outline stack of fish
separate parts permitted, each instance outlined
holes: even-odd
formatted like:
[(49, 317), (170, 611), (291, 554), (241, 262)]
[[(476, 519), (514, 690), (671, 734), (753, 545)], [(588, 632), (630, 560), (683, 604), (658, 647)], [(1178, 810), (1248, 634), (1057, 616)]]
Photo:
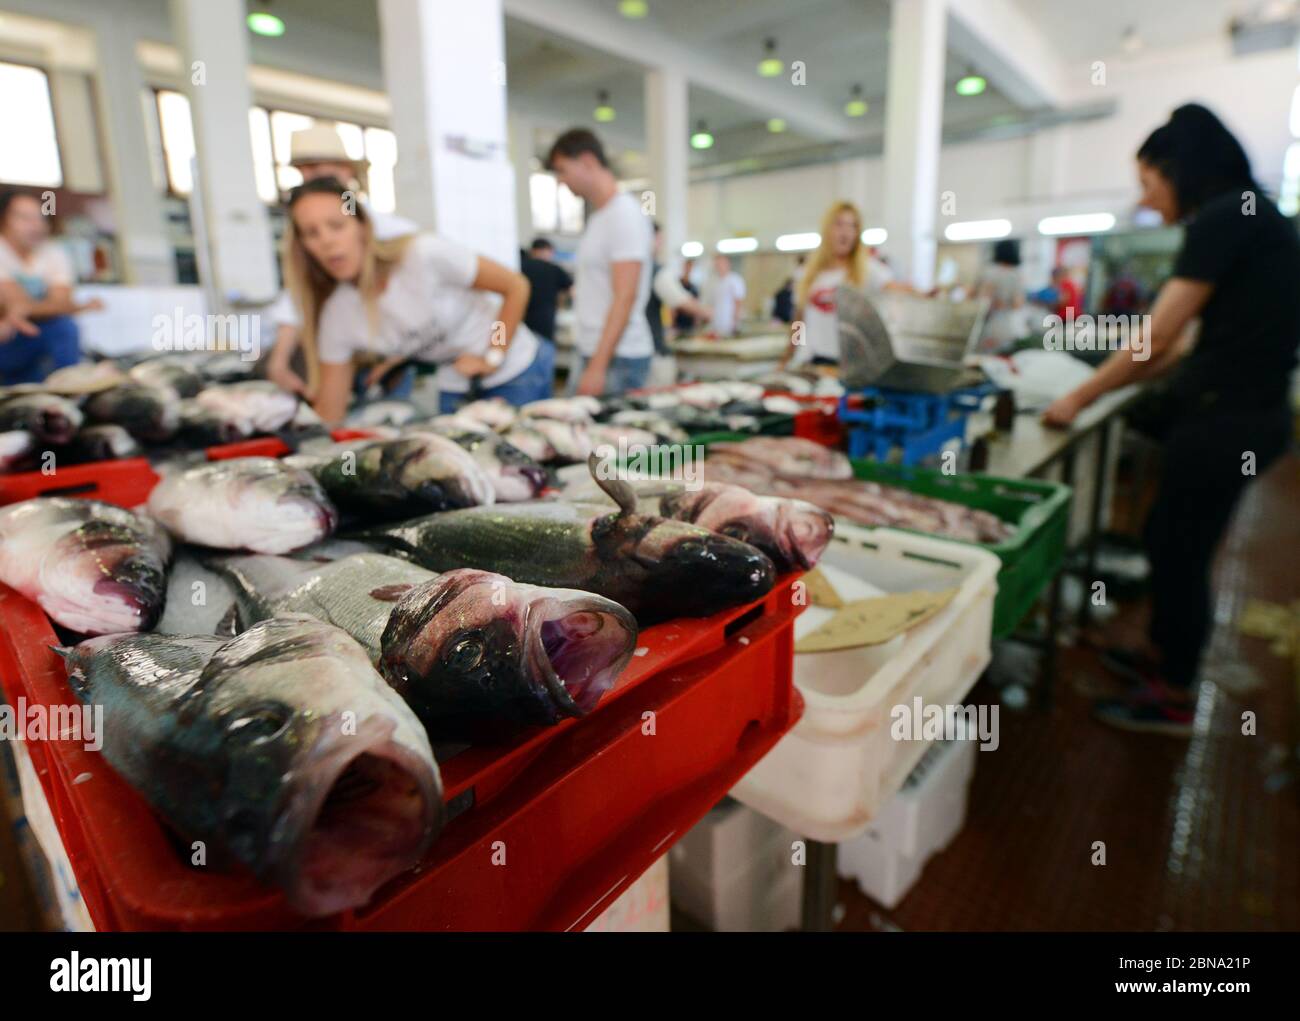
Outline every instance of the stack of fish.
[(868, 527), (885, 526), (905, 528), (969, 542), (995, 544), (1006, 540), (1014, 532), (1011, 526), (987, 511), (917, 494), (902, 488), (854, 479), (851, 465), (844, 455), (807, 440), (790, 437), (763, 437), (712, 446), (704, 470), (709, 482), (738, 484), (753, 492), (802, 499), (851, 522)]

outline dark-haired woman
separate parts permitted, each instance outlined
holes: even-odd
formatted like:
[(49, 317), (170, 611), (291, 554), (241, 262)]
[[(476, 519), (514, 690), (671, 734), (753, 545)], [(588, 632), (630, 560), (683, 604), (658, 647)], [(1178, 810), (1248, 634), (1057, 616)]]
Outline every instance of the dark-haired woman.
[[(1140, 685), (1129, 698), (1098, 704), (1097, 715), (1106, 722), (1123, 727), (1184, 735), (1191, 732), (1195, 681), (1211, 623), (1209, 577), (1214, 554), (1244, 487), (1286, 450), (1292, 425), (1287, 390), (1300, 336), (1300, 244), (1295, 228), (1259, 190), (1240, 144), (1213, 114), (1198, 105), (1181, 107), (1145, 141), (1137, 155), (1142, 204), (1159, 212), (1166, 223), (1185, 222), (1185, 236), (1171, 277), (1158, 293), (1140, 343), (1112, 354), (1090, 380), (1045, 410), (1046, 423), (1068, 427), (1080, 410), (1111, 389), (1167, 374), (1163, 477), (1144, 534), (1151, 571), (1150, 648), (1110, 651), (1105, 658), (1113, 669)], [(1187, 354), (1180, 343), (1189, 324), (1199, 316), (1200, 334)]]
[(553, 367), (549, 345), (542, 345), (521, 321), (530, 289), (524, 276), (447, 239), (424, 233), (379, 240), (363, 204), (348, 201), (343, 186), (331, 177), (302, 184), (291, 194), (284, 252), (286, 282), (303, 317), (301, 338), (316, 412), (328, 423), (340, 422), (347, 408), (357, 360), (369, 361), (372, 382), (406, 361), (437, 364), (441, 411), (453, 412), (477, 381), (479, 397), (500, 397), (516, 405), (550, 396)]

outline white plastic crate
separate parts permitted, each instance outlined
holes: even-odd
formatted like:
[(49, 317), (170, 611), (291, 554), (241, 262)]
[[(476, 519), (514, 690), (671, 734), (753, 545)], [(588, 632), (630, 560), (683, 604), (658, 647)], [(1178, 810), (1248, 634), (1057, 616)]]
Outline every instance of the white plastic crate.
[[(731, 791), (732, 796), (799, 834), (827, 843), (847, 840), (862, 832), (876, 812), (897, 790), (932, 742), (894, 740), (890, 733), (892, 708), (920, 696), (926, 704), (960, 704), (989, 662), (993, 607), (1000, 559), (980, 548), (887, 529), (864, 529), (837, 523), (837, 535), (823, 557), (824, 572), (847, 600), (873, 594), (958, 587), (956, 597), (932, 619), (881, 646), (795, 656), (794, 679), (806, 703), (803, 718)], [(796, 637), (818, 625), (831, 611), (810, 606), (796, 622)]]
[(895, 908), (919, 878), (928, 859), (948, 845), (965, 823), (968, 792), (978, 750), (975, 740), (937, 742), (922, 759), (903, 786), (862, 834), (837, 846), (837, 866), (839, 875), (855, 879), (862, 891), (887, 908)]
[(658, 859), (605, 910), (585, 931), (591, 932), (670, 932), (669, 884), (669, 867), (667, 853)]

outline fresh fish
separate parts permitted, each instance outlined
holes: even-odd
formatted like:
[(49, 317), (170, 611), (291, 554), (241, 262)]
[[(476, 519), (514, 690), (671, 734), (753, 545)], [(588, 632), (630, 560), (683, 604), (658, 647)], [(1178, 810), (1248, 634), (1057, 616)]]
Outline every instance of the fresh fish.
[(791, 397), (780, 395), (773, 395), (762, 399), (762, 406), (765, 411), (772, 414), (789, 415), (793, 416), (805, 410), (806, 406)]
[(231, 384), (243, 381), (250, 381), (255, 372), (256, 362), (245, 358), (242, 354), (234, 352), (216, 352), (205, 355), (199, 360), (198, 367), (204, 379), (211, 383), (224, 384)]
[(500, 398), (491, 398), (471, 402), (457, 409), (456, 414), (482, 423), (498, 431), (506, 429), (516, 420), (517, 412), (515, 408)]
[(77, 462), (93, 462), (138, 457), (142, 455), (142, 448), (124, 427), (113, 423), (82, 428), (67, 447), (68, 454)]
[(654, 433), (662, 442), (681, 444), (689, 442), (689, 436), (684, 429), (662, 414), (646, 410), (626, 409), (612, 415), (609, 421), (613, 424), (633, 427)]
[(798, 396), (807, 396), (813, 393), (815, 379), (812, 373), (804, 374), (791, 371), (769, 373), (755, 380), (764, 390), (779, 394), (790, 394)]
[(97, 394), (88, 400), (85, 406), (86, 418), (91, 423), (120, 425), (143, 443), (162, 443), (172, 438), (179, 427), (180, 421), (179, 397), (169, 388), (130, 382)]
[(281, 557), (255, 556), (213, 558), (212, 565), (232, 579), (239, 594), (239, 619), (244, 623), (290, 613), (305, 613), (342, 628), (356, 639), (437, 740), (500, 739), (528, 725), (549, 725), (590, 711), (629, 662), (638, 634), (631, 614), (615, 602), (587, 592), (520, 584), (495, 573), (465, 569), (438, 575), (406, 561), (367, 552), (323, 564)]
[(792, 477), (819, 479), (850, 479), (853, 475), (851, 465), (844, 454), (800, 437), (755, 437), (736, 443), (716, 443), (709, 448), (709, 459), (749, 461), (768, 468), (775, 473)]
[(420, 411), (411, 402), (396, 400), (381, 400), (368, 403), (348, 414), (345, 422), (351, 428), (363, 428), (383, 425), (400, 427), (410, 422), (420, 415)]
[(504, 431), (503, 437), (510, 445), (521, 451), (536, 462), (543, 463), (549, 462), (557, 458), (557, 451), (544, 434), (534, 427), (534, 423), (522, 420)]
[(151, 519), (100, 501), (44, 496), (0, 508), (0, 580), (39, 604), (56, 623), (80, 634), (101, 634), (151, 629), (162, 613), (166, 592), (166, 570), (172, 547), (167, 535)]
[(29, 431), (19, 429), (0, 432), (0, 471), (7, 471), (19, 464), (36, 448), (36, 438)]
[(427, 737), (413, 713), (377, 673), (360, 647), (341, 630), (306, 616), (268, 620), (229, 640), (205, 636), (115, 635), (87, 640), (65, 653), (70, 687), (84, 703), (103, 707), (103, 757), (185, 841), (204, 840), (213, 859), (237, 861), (262, 881), (280, 888), (296, 911), (315, 918), (364, 905), (382, 884), (415, 866), (441, 827), (444, 815), (440, 777)]
[(151, 493), (147, 504), (148, 512), (164, 524), (174, 536), (188, 542), (223, 549), (244, 549), (264, 553), (287, 553), (331, 534), (337, 523), (337, 510), (311, 474), (272, 458), (252, 457), (217, 461), (166, 473)]
[(158, 387), (169, 388), (181, 398), (194, 398), (205, 385), (205, 381), (196, 364), (177, 358), (163, 357), (146, 360), (132, 367), (128, 373), (131, 379), (141, 384)]
[(108, 361), (82, 362), (56, 370), (47, 376), (41, 386), (47, 392), (67, 396), (77, 396), (96, 392), (114, 387), (126, 381), (126, 376), (119, 367), (109, 360)]
[(420, 424), (423, 428), (446, 435), (464, 432), (473, 432), (482, 434), (493, 433), (492, 427), (476, 419), (458, 413), (451, 415), (441, 415), (433, 417)]
[(660, 438), (652, 432), (632, 426), (598, 423), (585, 426), (593, 449), (597, 450), (604, 446), (610, 447), (617, 451), (624, 449), (628, 450), (645, 449), (661, 445)]
[(682, 616), (704, 616), (755, 600), (771, 589), (776, 572), (770, 559), (754, 547), (691, 524), (638, 513), (635, 494), (625, 483), (603, 480), (603, 487), (620, 507), (616, 513), (599, 506), (542, 501), (461, 510), (428, 516), (358, 536), (406, 554), (430, 570), (445, 571), (468, 567), (501, 573), (520, 582), (595, 592), (627, 607), (643, 622)]
[(549, 398), (532, 402), (521, 406), (519, 410), (520, 415), (528, 418), (557, 420), (565, 422), (580, 423), (590, 422), (601, 409), (601, 401), (597, 398), (582, 395), (569, 398)]
[(195, 399), (199, 405), (227, 419), (242, 422), (250, 433), (272, 433), (282, 428), (295, 418), (299, 402), (299, 397), (265, 380), (249, 380), (223, 385), (210, 386), (201, 391)]
[[(669, 518), (690, 523), (749, 544), (770, 557), (779, 573), (809, 569), (816, 565), (834, 533), (832, 516), (817, 506), (799, 499), (758, 495), (738, 485), (708, 482), (692, 487), (680, 482), (652, 479), (628, 482), (637, 496), (639, 509)], [(565, 499), (575, 502), (594, 502), (602, 496), (598, 488), (589, 482), (565, 490)]]
[(252, 436), (252, 425), (246, 419), (232, 414), (227, 410), (217, 411), (205, 407), (194, 398), (181, 400), (179, 407), (180, 424), (178, 434), (186, 443), (201, 446), (219, 445), (238, 442)]
[(434, 433), (421, 433), (384, 441), (360, 441), (355, 447), (318, 458), (301, 460), (337, 505), (345, 511), (368, 514), (390, 520), (421, 513), (489, 504), (494, 500), (493, 484), (473, 457), (454, 441)]
[(430, 424), (408, 428), (407, 435), (417, 435), (425, 431), (435, 432), (451, 440), (467, 450), (489, 479), (496, 502), (519, 502), (537, 498), (548, 483), (546, 471), (536, 461), (495, 433), (450, 429)]
[(0, 432), (23, 431), (31, 433), (39, 444), (63, 444), (69, 441), (83, 422), (83, 414), (73, 402), (52, 394), (26, 394), (6, 399), (0, 405)]
[(555, 459), (568, 463), (578, 463), (586, 461), (592, 452), (593, 444), (587, 425), (581, 422), (573, 422), (539, 418), (526, 420), (529, 427), (540, 433), (555, 452)]

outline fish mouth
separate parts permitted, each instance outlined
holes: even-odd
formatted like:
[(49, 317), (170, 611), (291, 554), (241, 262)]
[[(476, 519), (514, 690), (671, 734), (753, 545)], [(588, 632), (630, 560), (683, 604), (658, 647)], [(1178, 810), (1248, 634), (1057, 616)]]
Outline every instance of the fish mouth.
[(69, 417), (58, 411), (45, 410), (40, 413), (37, 430), (44, 440), (50, 443), (61, 444), (69, 442), (72, 438), (76, 431), (76, 427)]
[(815, 566), (831, 540), (834, 530), (833, 517), (822, 510), (811, 507), (805, 508), (801, 507), (792, 510), (787, 514), (781, 530), (784, 540), (782, 552), (789, 563), (776, 565), (783, 570), (803, 569), (808, 570)]
[(527, 654), (535, 676), (544, 683), (557, 709), (562, 715), (576, 717), (587, 714), (596, 706), (629, 662), (635, 648), (637, 629), (635, 619), (623, 606), (608, 600), (577, 602), (549, 597), (529, 605), (527, 626)]
[(322, 721), (322, 737), (313, 748), (275, 830), (297, 835), (295, 853), (289, 854), (280, 883), (293, 907), (308, 917), (320, 917), (366, 904), (380, 886), (416, 865), (445, 820), (437, 775), (410, 749), (393, 739), (394, 721), (372, 715), (356, 727), (356, 734), (347, 735), (341, 718)]
[(671, 591), (661, 593), (664, 599), (680, 608), (688, 608), (693, 615), (710, 614), (726, 608), (754, 601), (770, 591), (776, 579), (776, 568), (771, 558), (750, 544), (718, 534), (708, 533), (702, 537), (691, 537), (675, 543), (668, 552), (666, 559), (674, 567)]

